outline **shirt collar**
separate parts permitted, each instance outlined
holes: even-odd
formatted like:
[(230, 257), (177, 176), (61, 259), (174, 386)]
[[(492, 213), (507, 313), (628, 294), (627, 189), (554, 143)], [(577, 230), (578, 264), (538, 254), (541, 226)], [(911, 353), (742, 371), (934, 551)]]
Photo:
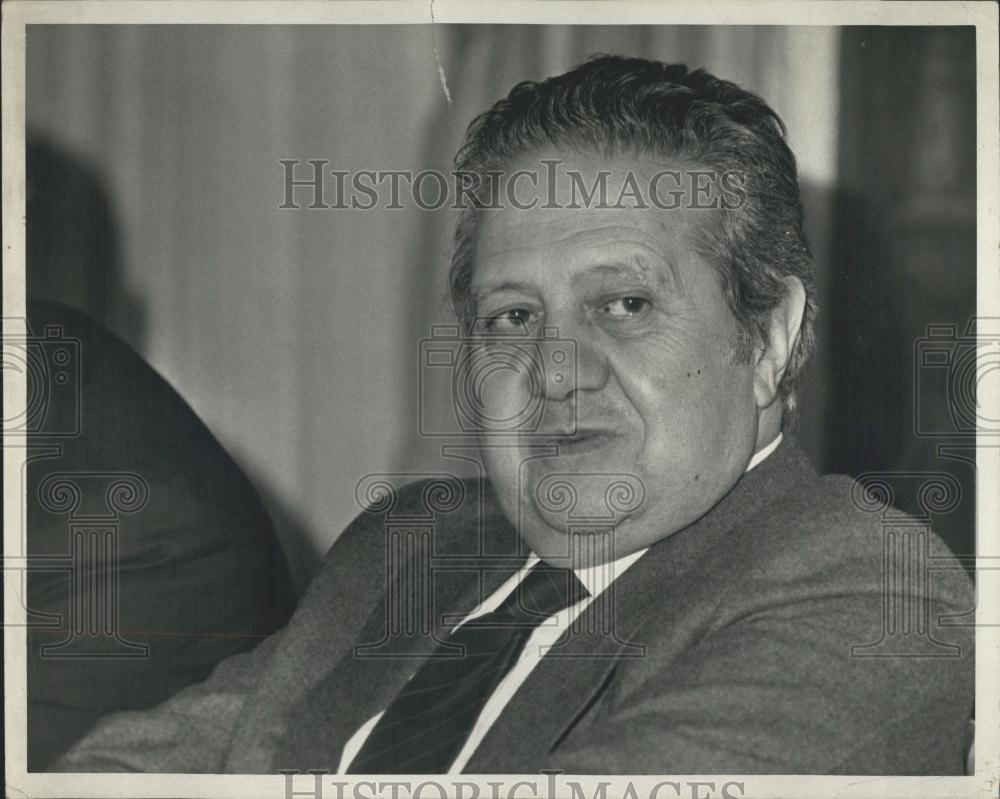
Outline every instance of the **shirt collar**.
[(606, 588), (637, 560), (644, 555), (648, 548), (644, 548), (610, 562), (584, 568), (574, 569), (574, 573), (587, 590), (591, 597), (595, 597), (602, 593)]
[(744, 473), (749, 472), (758, 465), (770, 455), (771, 455), (781, 442), (783, 438), (783, 435), (780, 431), (777, 436), (768, 444), (754, 454), (750, 460), (746, 468)]

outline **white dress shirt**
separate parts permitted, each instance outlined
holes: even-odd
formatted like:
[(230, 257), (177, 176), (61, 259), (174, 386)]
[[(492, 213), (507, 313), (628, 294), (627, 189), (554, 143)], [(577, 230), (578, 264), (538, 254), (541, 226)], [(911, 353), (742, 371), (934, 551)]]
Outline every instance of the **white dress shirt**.
[[(646, 552), (648, 547), (605, 564), (575, 570), (575, 574), (590, 594), (545, 620), (532, 632), (518, 660), (510, 671), (506, 674), (484, 706), (467, 740), (448, 770), (449, 775), (459, 774), (508, 703), (551, 647), (589, 605)], [(496, 610), (541, 559), (532, 552), (523, 566), (462, 620), (462, 624)], [(344, 746), (337, 773), (344, 774), (385, 711), (372, 717), (356, 731)], [(747, 467), (748, 472), (770, 455), (778, 446), (783, 436), (780, 432), (772, 442), (754, 454)]]

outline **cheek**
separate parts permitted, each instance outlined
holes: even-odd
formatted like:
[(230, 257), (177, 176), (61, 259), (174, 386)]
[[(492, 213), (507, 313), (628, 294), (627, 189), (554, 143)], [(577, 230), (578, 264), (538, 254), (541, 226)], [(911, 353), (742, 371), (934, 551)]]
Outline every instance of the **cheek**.
[(533, 369), (528, 355), (518, 351), (497, 348), (468, 361), (469, 365), (456, 379), (457, 399), (470, 417), (486, 432), (507, 433), (525, 429), (531, 430), (537, 425), (542, 395), (538, 369)]
[(754, 427), (756, 420), (756, 406), (753, 390), (753, 374), (750, 367), (721, 360), (717, 352), (713, 359), (697, 358), (652, 378), (633, 381), (625, 391), (643, 424), (643, 448), (639, 459), (643, 465), (657, 472), (666, 464), (698, 463), (707, 459), (714, 459), (731, 449), (734, 441), (742, 441)]

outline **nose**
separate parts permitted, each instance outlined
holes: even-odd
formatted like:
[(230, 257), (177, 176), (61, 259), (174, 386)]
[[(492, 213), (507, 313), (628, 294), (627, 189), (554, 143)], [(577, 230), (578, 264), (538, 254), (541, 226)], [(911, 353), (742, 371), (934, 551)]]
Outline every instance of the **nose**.
[(609, 370), (606, 355), (600, 347), (595, 334), (586, 324), (576, 325), (563, 324), (554, 326), (547, 331), (540, 344), (545, 362), (545, 376), (544, 387), (546, 399), (557, 401), (571, 399), (577, 391), (595, 391), (601, 389), (607, 381)]

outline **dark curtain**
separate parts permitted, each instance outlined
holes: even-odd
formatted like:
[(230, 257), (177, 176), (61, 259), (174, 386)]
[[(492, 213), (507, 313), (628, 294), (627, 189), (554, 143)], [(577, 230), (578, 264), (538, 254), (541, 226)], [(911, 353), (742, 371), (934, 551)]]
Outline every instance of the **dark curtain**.
[[(968, 327), (976, 312), (975, 30), (969, 27), (923, 28), (849, 28), (842, 35), (838, 194), (835, 202), (830, 295), (826, 304), (832, 357), (825, 458), (827, 470), (847, 473), (884, 472), (898, 508), (926, 517), (959, 555), (975, 553), (975, 343)], [(941, 503), (921, 492), (935, 472), (953, 476), (958, 493)]]

